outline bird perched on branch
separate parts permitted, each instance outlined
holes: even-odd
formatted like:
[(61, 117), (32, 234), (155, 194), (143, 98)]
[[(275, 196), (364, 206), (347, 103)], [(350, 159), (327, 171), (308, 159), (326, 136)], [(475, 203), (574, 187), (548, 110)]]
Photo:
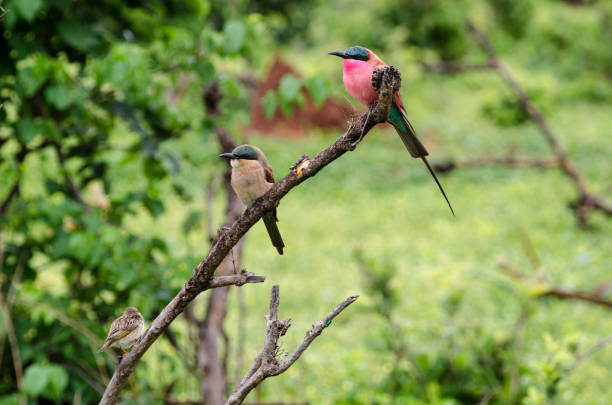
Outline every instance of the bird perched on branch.
[[(367, 106), (378, 100), (379, 95), (372, 86), (372, 74), (375, 69), (386, 65), (380, 58), (369, 49), (359, 46), (353, 46), (342, 52), (337, 51), (328, 53), (343, 58), (343, 81), (348, 92), (361, 103)], [(451, 211), (454, 215), (453, 209), (438, 179), (426, 158), (428, 152), (416, 136), (414, 129), (408, 119), (400, 94), (396, 92), (393, 96), (388, 122), (393, 125), (412, 157), (422, 159), (437, 184)]]
[(113, 345), (119, 346), (124, 353), (141, 337), (144, 332), (144, 319), (140, 312), (134, 307), (128, 307), (121, 316), (116, 319), (111, 323), (110, 330), (103, 345), (99, 350), (100, 353), (110, 346)]
[[(248, 208), (255, 200), (271, 188), (275, 182), (273, 171), (267, 161), (266, 157), (260, 149), (251, 145), (245, 144), (237, 147), (230, 153), (223, 153), (218, 157), (230, 159), (230, 164), (232, 168), (231, 177), (231, 184), (242, 203)], [(276, 208), (272, 211), (266, 212), (262, 217), (264, 223), (273, 245), (275, 246), (279, 254), (283, 254), (284, 243), (276, 223), (278, 220), (276, 213)]]

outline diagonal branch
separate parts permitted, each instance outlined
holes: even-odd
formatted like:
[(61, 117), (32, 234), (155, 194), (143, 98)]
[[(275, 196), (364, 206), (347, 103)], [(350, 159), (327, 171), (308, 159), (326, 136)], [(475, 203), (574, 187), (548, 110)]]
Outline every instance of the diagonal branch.
[(291, 318), (278, 320), (278, 310), (280, 301), (278, 284), (272, 287), (270, 302), (269, 313), (266, 317), (267, 321), (264, 345), (255, 358), (251, 367), (227, 400), (226, 405), (237, 405), (242, 403), (248, 394), (252, 390), (266, 378), (281, 374), (297, 361), (301, 355), (332, 321), (336, 316), (356, 300), (360, 296), (351, 296), (346, 299), (335, 308), (322, 320), (317, 323), (309, 330), (301, 343), (287, 359), (281, 362), (277, 359), (279, 338), (285, 334), (291, 324)]
[(117, 402), (122, 388), (133, 371), (136, 363), (167, 327), (200, 292), (210, 289), (211, 280), (216, 269), (229, 252), (255, 223), (267, 212), (272, 210), (289, 191), (317, 173), (345, 153), (354, 149), (356, 142), (371, 130), (374, 126), (387, 120), (393, 93), (399, 90), (401, 83), (400, 73), (390, 65), (375, 70), (373, 77), (379, 95), (379, 101), (371, 106), (367, 113), (361, 115), (358, 120), (352, 122), (347, 131), (332, 144), (311, 159), (301, 158), (298, 167), (290, 172), (263, 195), (228, 228), (220, 228), (219, 237), (212, 247), (204, 260), (197, 265), (192, 276), (188, 279), (185, 285), (156, 318), (141, 339), (123, 359), (117, 367), (100, 403), (105, 404), (113, 404)]
[(498, 56), (488, 37), (468, 20), (465, 25), (474, 40), (488, 57), (487, 62), (482, 64), (465, 64), (458, 62), (441, 62), (437, 64), (429, 64), (424, 62), (420, 63), (426, 71), (445, 74), (453, 74), (492, 69), (496, 70), (514, 94), (520, 105), (535, 123), (555, 155), (554, 162), (548, 159), (542, 160), (515, 157), (499, 158), (495, 157), (458, 162), (448, 161), (436, 165), (439, 170), (448, 172), (458, 167), (488, 166), (496, 164), (535, 167), (559, 167), (562, 171), (575, 185), (579, 194), (578, 198), (570, 203), (570, 207), (577, 217), (579, 226), (583, 227), (587, 225), (589, 215), (594, 209), (612, 217), (612, 206), (601, 197), (589, 191), (583, 178), (579, 173), (559, 140), (558, 136), (553, 132), (546, 119), (540, 110), (531, 100), (523, 87), (507, 65)]
[(466, 25), (468, 30), (474, 39), (489, 58), (489, 64), (493, 66), (511, 89), (525, 111), (533, 120), (552, 149), (559, 163), (561, 170), (572, 180), (579, 192), (579, 198), (570, 205), (577, 215), (580, 226), (586, 226), (589, 212), (596, 208), (607, 215), (612, 216), (612, 207), (600, 198), (589, 191), (582, 177), (578, 172), (558, 138), (553, 132), (544, 116), (536, 105), (531, 101), (526, 92), (507, 65), (499, 59), (495, 50), (484, 33), (477, 29), (471, 22), (467, 20)]

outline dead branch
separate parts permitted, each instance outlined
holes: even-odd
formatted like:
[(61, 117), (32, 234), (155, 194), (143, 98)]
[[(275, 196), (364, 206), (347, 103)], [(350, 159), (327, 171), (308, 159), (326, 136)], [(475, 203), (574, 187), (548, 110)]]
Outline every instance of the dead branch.
[(375, 70), (372, 79), (381, 85), (376, 88), (379, 93), (379, 100), (370, 107), (367, 113), (361, 115), (358, 120), (352, 122), (348, 130), (333, 143), (310, 160), (310, 164), (303, 168), (299, 177), (295, 171), (291, 171), (281, 179), (262, 196), (229, 227), (220, 229), (218, 238), (211, 248), (205, 259), (196, 266), (194, 273), (187, 281), (185, 285), (156, 318), (140, 340), (123, 359), (116, 369), (100, 403), (105, 404), (115, 404), (118, 400), (121, 389), (133, 371), (136, 363), (173, 320), (180, 314), (189, 303), (203, 291), (210, 289), (210, 282), (216, 269), (229, 252), (255, 223), (260, 220), (263, 214), (273, 209), (284, 196), (292, 189), (316, 174), (326, 166), (347, 152), (354, 150), (356, 140), (369, 132), (374, 126), (387, 120), (393, 94), (401, 87), (401, 77), (398, 71), (391, 66), (386, 66)]
[(528, 168), (556, 168), (560, 165), (556, 157), (537, 159), (525, 156), (517, 156), (510, 155), (506, 156), (488, 156), (477, 158), (457, 160), (449, 159), (445, 161), (439, 162), (432, 165), (437, 173), (449, 173), (455, 169), (460, 168), (488, 167), (499, 166), (521, 167)]
[(563, 299), (577, 300), (586, 302), (606, 307), (607, 308), (612, 308), (612, 301), (601, 296), (599, 293), (591, 291), (572, 291), (559, 288), (552, 288), (548, 290), (537, 295), (538, 298), (553, 297)]
[(448, 74), (452, 74), (489, 69), (495, 69), (510, 88), (524, 110), (536, 124), (545, 139), (553, 151), (555, 158), (555, 164), (549, 160), (518, 159), (514, 157), (477, 159), (464, 161), (459, 164), (453, 161), (445, 162), (436, 165), (437, 170), (441, 172), (448, 172), (458, 167), (465, 167), (488, 166), (497, 164), (521, 166), (526, 163), (526, 167), (560, 167), (562, 171), (574, 184), (578, 191), (578, 197), (569, 204), (577, 218), (580, 227), (585, 227), (588, 222), (588, 216), (592, 211), (597, 210), (612, 217), (612, 206), (605, 202), (603, 198), (589, 191), (582, 177), (578, 172), (564, 147), (560, 143), (559, 138), (551, 129), (546, 119), (540, 110), (531, 100), (522, 86), (509, 68), (498, 56), (488, 37), (468, 20), (466, 26), (473, 39), (487, 55), (488, 61), (484, 64), (469, 65), (452, 62), (443, 62), (435, 65), (420, 63), (427, 71)]
[(514, 93), (522, 107), (537, 125), (545, 139), (552, 149), (559, 163), (560, 167), (567, 177), (571, 179), (577, 188), (580, 196), (570, 206), (578, 217), (579, 226), (583, 227), (587, 225), (588, 216), (591, 211), (596, 209), (612, 217), (612, 206), (608, 205), (599, 197), (589, 192), (583, 179), (578, 172), (558, 138), (553, 132), (541, 111), (529, 98), (525, 90), (518, 81), (508, 66), (500, 60), (486, 35), (476, 27), (468, 20), (465, 25), (475, 41), (487, 55), (490, 63), (497, 71)]
[(356, 300), (360, 296), (351, 296), (346, 299), (335, 308), (322, 320), (316, 324), (309, 330), (301, 343), (286, 360), (282, 361), (277, 358), (278, 341), (286, 332), (291, 325), (291, 318), (278, 320), (278, 312), (280, 300), (278, 284), (272, 287), (269, 309), (269, 313), (266, 317), (267, 321), (265, 337), (263, 346), (255, 358), (249, 370), (227, 400), (225, 405), (237, 405), (243, 402), (248, 393), (268, 377), (281, 374), (297, 361), (301, 355), (323, 331), (337, 315)]
[[(227, 360), (230, 348), (228, 339), (224, 329), (224, 324), (227, 312), (227, 303), (229, 292), (229, 286), (225, 285), (212, 291), (209, 297), (204, 318), (197, 322), (199, 340), (196, 349), (196, 357), (201, 377), (201, 388), (204, 405), (222, 405), (228, 393), (227, 372)], [(257, 280), (256, 276), (249, 276), (245, 274), (236, 275), (236, 269), (241, 265), (243, 248), (245, 239), (243, 237), (224, 259), (217, 270), (218, 276), (213, 279), (221, 281), (239, 277), (237, 286), (247, 281), (254, 282), (262, 282)], [(222, 177), (226, 200), (224, 225), (229, 226), (239, 217), (243, 210), (242, 204), (231, 186), (231, 170), (228, 165)], [(214, 83), (205, 89), (206, 112), (215, 120), (221, 116), (220, 102), (222, 98), (218, 85)], [(215, 134), (222, 153), (231, 152), (237, 145), (229, 132), (215, 126)], [(209, 212), (212, 205), (212, 199), (208, 200)], [(216, 176), (220, 181), (221, 176)]]
[(232, 275), (225, 276), (221, 276), (213, 277), (210, 284), (211, 288), (215, 288), (228, 286), (233, 285), (237, 286), (241, 286), (247, 283), (261, 283), (265, 281), (266, 276), (255, 276), (253, 272), (248, 272), (243, 269), (240, 273)]
[[(561, 299), (576, 300), (598, 305), (608, 308), (612, 308), (612, 300), (607, 299), (603, 295), (608, 289), (608, 283), (599, 284), (589, 291), (570, 290), (550, 285), (546, 280), (542, 273), (535, 275), (535, 282), (540, 284), (545, 283), (548, 287), (543, 291), (537, 293), (536, 298), (543, 298), (552, 297)], [(529, 283), (530, 277), (526, 274), (514, 268), (504, 261), (500, 261), (498, 264), (499, 269), (509, 276), (513, 278), (524, 282)]]

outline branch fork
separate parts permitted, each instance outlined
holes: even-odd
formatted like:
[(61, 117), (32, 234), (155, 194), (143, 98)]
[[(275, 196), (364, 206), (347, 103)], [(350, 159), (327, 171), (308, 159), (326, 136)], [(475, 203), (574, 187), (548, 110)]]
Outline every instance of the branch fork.
[(293, 170), (275, 184), (249, 208), (248, 212), (243, 212), (229, 228), (220, 230), (217, 240), (211, 247), (207, 255), (195, 268), (192, 276), (186, 281), (185, 285), (152, 322), (150, 328), (117, 367), (113, 376), (99, 404), (114, 404), (118, 402), (121, 390), (134, 369), (137, 362), (170, 324), (200, 293), (211, 288), (211, 282), (217, 268), (232, 249), (256, 222), (260, 220), (263, 214), (273, 209), (286, 194), (348, 151), (361, 141), (374, 126), (387, 120), (393, 93), (398, 90), (401, 84), (401, 77), (394, 67), (386, 66), (379, 69), (380, 82), (378, 103), (370, 107), (367, 113), (361, 115), (356, 125), (351, 125), (348, 130), (329, 146), (310, 159), (310, 164), (302, 170), (300, 178)]

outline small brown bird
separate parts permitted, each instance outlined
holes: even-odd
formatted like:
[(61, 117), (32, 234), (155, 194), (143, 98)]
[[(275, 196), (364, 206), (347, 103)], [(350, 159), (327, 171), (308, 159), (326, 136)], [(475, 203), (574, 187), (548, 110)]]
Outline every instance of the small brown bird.
[(120, 347), (124, 353), (139, 339), (144, 332), (144, 319), (140, 312), (134, 307), (128, 307), (121, 316), (114, 320), (111, 324), (110, 330), (103, 345), (99, 350), (100, 353), (110, 346), (115, 344)]
[[(247, 208), (259, 197), (269, 190), (275, 182), (274, 175), (272, 169), (268, 163), (266, 157), (260, 149), (254, 146), (245, 144), (237, 147), (230, 153), (222, 153), (219, 157), (230, 159), (230, 164), (232, 168), (231, 179), (232, 186), (241, 201)], [(273, 245), (275, 246), (279, 254), (283, 254), (284, 243), (276, 223), (278, 220), (276, 213), (276, 208), (273, 211), (267, 212), (262, 216), (263, 221), (265, 225)]]

